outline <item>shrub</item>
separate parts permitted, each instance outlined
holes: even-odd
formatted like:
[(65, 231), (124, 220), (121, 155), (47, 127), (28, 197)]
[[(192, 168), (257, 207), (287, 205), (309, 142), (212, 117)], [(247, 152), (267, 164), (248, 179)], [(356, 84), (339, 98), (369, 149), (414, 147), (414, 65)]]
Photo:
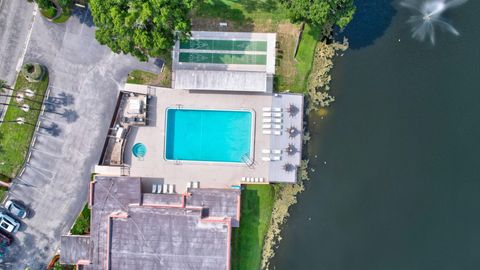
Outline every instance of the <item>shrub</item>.
[(90, 230), (90, 210), (87, 205), (86, 205), (78, 217), (70, 232), (74, 235), (81, 235), (88, 234)]
[(45, 73), (44, 69), (40, 64), (36, 63), (27, 63), (22, 66), (22, 67), (21, 71), (23, 76), (30, 82), (39, 82), (43, 77)]

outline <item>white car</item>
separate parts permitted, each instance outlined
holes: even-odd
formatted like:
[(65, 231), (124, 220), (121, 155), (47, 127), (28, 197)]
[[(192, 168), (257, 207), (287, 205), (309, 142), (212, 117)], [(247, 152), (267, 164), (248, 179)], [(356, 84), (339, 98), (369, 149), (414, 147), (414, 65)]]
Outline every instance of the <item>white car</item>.
[(20, 223), (7, 213), (5, 212), (1, 213), (0, 214), (0, 228), (8, 232), (13, 233), (17, 232), (20, 227)]
[(16, 201), (12, 200), (7, 200), (6, 204), (5, 202), (5, 207), (10, 213), (19, 218), (26, 218), (28, 213), (26, 208), (21, 204)]

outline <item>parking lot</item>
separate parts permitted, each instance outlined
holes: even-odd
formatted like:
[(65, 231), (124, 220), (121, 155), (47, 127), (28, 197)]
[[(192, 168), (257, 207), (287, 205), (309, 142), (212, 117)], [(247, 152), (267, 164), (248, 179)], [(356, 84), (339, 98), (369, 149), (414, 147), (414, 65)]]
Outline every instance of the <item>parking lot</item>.
[(60, 236), (68, 232), (76, 217), (83, 207), (87, 199), (88, 185), (93, 167), (99, 160), (104, 140), (114, 109), (116, 98), (129, 72), (134, 69), (142, 69), (159, 73), (161, 63), (142, 63), (130, 56), (114, 54), (108, 48), (97, 43), (94, 37), (94, 29), (90, 14), (86, 10), (79, 8), (74, 10), (74, 14), (67, 23), (58, 25), (49, 22), (38, 15), (34, 24), (30, 41), (25, 57), (25, 61), (35, 61), (44, 65), (49, 69), (50, 82), (49, 86), (50, 94), (47, 106), (47, 111), (40, 119), (42, 125), (36, 135), (35, 145), (24, 173), (14, 181), (9, 193), (10, 197), (24, 202), (32, 212), (31, 217), (22, 221), (22, 228), (15, 235), (14, 243), (10, 248), (3, 267), (10, 269), (43, 269), (59, 247)]

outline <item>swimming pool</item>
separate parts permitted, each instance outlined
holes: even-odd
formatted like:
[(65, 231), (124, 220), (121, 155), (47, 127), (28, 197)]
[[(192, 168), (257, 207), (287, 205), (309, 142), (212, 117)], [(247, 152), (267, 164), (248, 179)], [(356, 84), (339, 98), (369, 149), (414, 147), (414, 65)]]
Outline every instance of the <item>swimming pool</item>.
[(170, 160), (220, 162), (241, 163), (251, 159), (252, 137), (252, 112), (246, 111), (204, 110), (186, 109), (168, 108), (166, 112), (166, 128), (165, 151), (165, 159)]

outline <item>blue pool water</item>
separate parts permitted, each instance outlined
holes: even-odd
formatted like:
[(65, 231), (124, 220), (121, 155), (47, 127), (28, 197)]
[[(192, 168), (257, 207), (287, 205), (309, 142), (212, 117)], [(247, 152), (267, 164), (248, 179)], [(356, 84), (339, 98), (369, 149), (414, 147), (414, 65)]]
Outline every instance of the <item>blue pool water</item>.
[(132, 152), (135, 157), (143, 158), (146, 154), (146, 146), (144, 144), (140, 143), (136, 143), (132, 148)]
[(251, 147), (252, 121), (252, 112), (243, 111), (194, 110), (187, 109), (168, 109), (166, 123), (166, 159), (171, 160), (203, 161), (218, 162), (243, 162), (244, 158), (250, 156)]

